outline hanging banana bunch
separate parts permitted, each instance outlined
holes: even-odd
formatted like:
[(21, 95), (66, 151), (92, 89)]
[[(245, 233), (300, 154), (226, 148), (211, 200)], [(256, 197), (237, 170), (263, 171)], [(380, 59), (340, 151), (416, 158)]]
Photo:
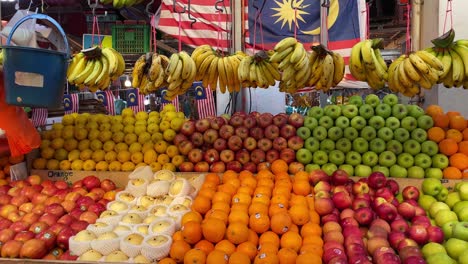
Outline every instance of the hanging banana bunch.
[(280, 81), (281, 77), (280, 73), (278, 70), (278, 63), (271, 62), (269, 54), (273, 54), (273, 52), (260, 51), (255, 54), (251, 56), (245, 56), (240, 63), (238, 70), (238, 77), (241, 83), (242, 87), (263, 88), (267, 88), (271, 86), (275, 85), (276, 81)]
[(165, 69), (167, 68), (169, 61), (168, 57), (164, 55), (150, 52), (142, 55), (139, 58), (135, 63), (132, 73), (132, 87), (138, 88), (142, 94), (148, 94), (154, 92), (163, 87), (167, 86)]

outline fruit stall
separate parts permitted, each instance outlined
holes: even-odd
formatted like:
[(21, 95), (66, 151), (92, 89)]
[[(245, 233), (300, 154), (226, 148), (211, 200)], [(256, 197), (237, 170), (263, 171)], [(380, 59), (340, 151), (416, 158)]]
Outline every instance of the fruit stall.
[[(71, 13), (76, 3), (49, 3), (50, 13), (41, 11), (29, 16), (31, 5), (5, 24), (0, 91), (0, 263), (97, 263), (274, 263), (370, 263), (411, 264), (468, 263), (468, 122), (466, 108), (458, 108), (459, 97), (452, 104), (433, 102), (434, 92), (441, 98), (446, 91), (463, 92), (468, 88), (468, 40), (457, 20), (435, 32), (428, 32), (423, 15), (434, 3), (423, 4), (416, 1), (399, 1), (392, 6), (404, 32), (398, 40), (381, 35), (388, 31), (372, 31), (371, 22), (384, 13), (382, 1), (332, 0), (316, 6), (298, 1), (266, 1), (261, 7), (252, 1), (218, 1), (213, 5), (194, 1), (125, 1), (87, 3), (91, 34), (83, 34), (81, 46), (64, 32), (75, 30), (53, 18), (53, 5)], [(441, 0), (436, 7), (446, 20), (463, 5)], [(116, 23), (109, 31), (106, 24), (132, 13), (144, 17), (143, 22)], [(20, 25), (31, 19), (41, 46), (24, 40), (31, 32)], [(47, 67), (38, 67), (21, 56), (37, 56)], [(24, 36), (13, 35), (14, 30), (24, 31)], [(241, 16), (235, 11), (244, 9), (249, 11)], [(391, 49), (396, 41), (401, 49)], [(83, 101), (93, 101), (83, 108)]]

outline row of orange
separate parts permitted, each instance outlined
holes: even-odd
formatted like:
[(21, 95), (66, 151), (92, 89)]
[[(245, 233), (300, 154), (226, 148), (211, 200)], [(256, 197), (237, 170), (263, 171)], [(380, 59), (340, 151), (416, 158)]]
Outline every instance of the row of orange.
[(443, 170), (443, 175), (445, 179), (457, 179), (468, 178), (468, 166), (468, 121), (459, 112), (451, 111), (445, 112), (439, 105), (431, 105), (426, 109), (426, 113), (431, 116), (434, 122), (434, 126), (428, 130), (428, 138), (433, 141), (437, 142), (439, 146), (439, 152), (449, 157), (449, 166)]
[(216, 174), (208, 174), (192, 205), (192, 211), (182, 217), (182, 229), (174, 234), (169, 256), (157, 263), (266, 263), (270, 264), (281, 263), (321, 263), (323, 251), (322, 229), (320, 225), (320, 218), (314, 207), (314, 197), (310, 195), (311, 189), (308, 179), (308, 175), (305, 171), (297, 172), (292, 179), (288, 173), (288, 164), (280, 159), (272, 163), (270, 170), (262, 170), (255, 176), (247, 171), (240, 172), (226, 171), (221, 178)]

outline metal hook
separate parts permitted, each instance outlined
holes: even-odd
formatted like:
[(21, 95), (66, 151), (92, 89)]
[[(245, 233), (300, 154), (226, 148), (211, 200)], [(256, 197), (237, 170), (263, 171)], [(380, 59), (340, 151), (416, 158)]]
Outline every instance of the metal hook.
[(152, 0), (146, 5), (145, 12), (148, 16), (152, 16), (151, 15), (149, 11), (150, 7), (154, 2), (154, 0)]
[(321, 5), (323, 7), (329, 8), (330, 6), (330, 0), (323, 0), (323, 1)]
[[(215, 9), (218, 11), (223, 12), (224, 10), (225, 5), (224, 0), (217, 0), (215, 3)], [(224, 5), (222, 6), (224, 7), (219, 7), (220, 4)]]
[(92, 15), (95, 16), (95, 10), (99, 4), (98, 0), (96, 0), (94, 4), (91, 4), (91, 0), (86, 1), (88, 2), (88, 6), (92, 9)]
[(182, 11), (176, 11), (176, 0), (174, 0), (173, 3), (173, 12), (178, 13), (185, 13), (186, 11), (186, 7), (184, 6)]
[(188, 0), (187, 8), (188, 10), (188, 17), (191, 21), (191, 24), (190, 25), (192, 29), (193, 25), (193, 24), (197, 22), (197, 19), (193, 17), (192, 18), (191, 11), (191, 0)]

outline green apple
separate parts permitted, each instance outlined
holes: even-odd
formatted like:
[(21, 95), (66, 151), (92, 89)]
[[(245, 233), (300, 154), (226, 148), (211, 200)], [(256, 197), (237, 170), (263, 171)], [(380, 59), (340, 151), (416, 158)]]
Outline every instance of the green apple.
[(457, 221), (451, 221), (446, 223), (441, 227), (444, 234), (444, 239), (447, 240), (453, 236), (453, 227), (459, 222)]
[(450, 211), (450, 207), (443, 202), (435, 201), (437, 202), (432, 203), (428, 210), (429, 214), (432, 218), (435, 218), (437, 213), (442, 210), (445, 210)]
[(438, 145), (437, 143), (433, 141), (428, 140), (421, 143), (421, 152), (426, 154), (432, 157), (433, 156), (438, 153), (439, 150)]
[(401, 127), (409, 131), (410, 132), (417, 128), (418, 126), (417, 120), (416, 118), (409, 116), (405, 116), (401, 121)]
[(387, 142), (393, 139), (394, 135), (393, 130), (387, 127), (381, 127), (377, 132), (377, 137), (380, 138), (386, 142)]
[(356, 105), (352, 104), (346, 104), (348, 105), (344, 105), (342, 109), (342, 115), (345, 117), (350, 119), (358, 115), (359, 111), (358, 107)]
[(323, 109), (319, 106), (315, 106), (311, 108), (307, 111), (307, 116), (313, 117), (317, 119), (320, 119), (324, 114), (324, 113)]
[(437, 212), (434, 218), (434, 219), (436, 223), (439, 227), (444, 225), (445, 223), (454, 221), (458, 221), (458, 217), (457, 216), (454, 212), (449, 209), (442, 209)]
[(414, 156), (421, 152), (421, 146), (417, 141), (412, 139), (409, 139), (403, 143), (403, 148), (404, 152), (408, 153)]
[(454, 187), (454, 190), (458, 192), (459, 191), (461, 186), (466, 182), (462, 181), (461, 182), (457, 182)]
[(353, 117), (350, 122), (351, 127), (355, 128), (356, 130), (360, 130), (364, 127), (366, 126), (367, 122), (365, 118), (361, 116), (355, 116), (357, 117)]
[(419, 117), (425, 114), (425, 110), (417, 105), (407, 105), (408, 112), (408, 116), (409, 115), (417, 119)]
[(407, 176), (407, 169), (403, 167), (396, 164), (395, 164), (390, 167), (390, 177), (399, 178), (406, 178)]
[[(449, 161), (448, 157), (443, 154), (439, 153), (441, 154), (437, 154), (433, 156), (432, 157), (432, 166), (435, 168), (443, 169), (447, 167), (449, 165)], [(468, 189), (467, 190), (468, 192)]]
[(394, 106), (392, 105), (398, 104), (399, 100), (397, 95), (390, 93), (388, 94), (387, 94), (383, 97), (382, 101), (384, 104), (388, 104), (390, 106)]
[(343, 164), (345, 160), (345, 154), (341, 151), (336, 149), (329, 152), (328, 155), (329, 162), (334, 164), (339, 165)]
[(303, 126), (309, 128), (310, 131), (313, 131), (318, 125), (318, 120), (314, 117), (309, 116), (305, 116), (304, 118), (304, 122)]
[(451, 208), (453, 208), (455, 204), (461, 200), (460, 196), (458, 192), (449, 192), (444, 202)]
[(363, 100), (361, 96), (359, 95), (355, 95), (351, 96), (348, 100), (348, 104), (352, 104), (357, 106), (358, 107), (362, 105), (363, 104)]
[(370, 151), (374, 152), (378, 154), (386, 150), (386, 144), (384, 140), (380, 138), (373, 138), (369, 143), (369, 147)]
[(414, 160), (413, 155), (410, 154), (405, 152), (406, 153), (402, 153), (397, 156), (397, 161), (398, 165), (404, 168), (409, 168), (413, 166), (414, 164)]
[(313, 153), (313, 163), (320, 165), (326, 164), (328, 161), (328, 156), (327, 152), (320, 150), (319, 150)]
[(343, 130), (343, 136), (348, 139), (352, 141), (353, 140), (359, 136), (359, 133), (357, 129), (353, 127), (348, 127)]
[(392, 108), (389, 104), (385, 104), (385, 103), (383, 104), (379, 104), (379, 105), (375, 107), (375, 113), (383, 118), (388, 118), (392, 113)]
[(376, 138), (377, 134), (376, 129), (370, 126), (365, 126), (361, 131), (360, 136), (365, 139), (365, 140), (370, 141), (375, 138)]
[(316, 164), (308, 163), (310, 164), (306, 164), (305, 167), (305, 171), (309, 173), (315, 170), (321, 169), (320, 168), (320, 166)]
[(387, 167), (390, 167), (396, 163), (396, 156), (393, 152), (389, 151), (385, 151), (379, 154), (379, 165)]
[(322, 150), (328, 153), (328, 152), (335, 149), (335, 142), (333, 140), (329, 139), (324, 139), (324, 140), (320, 142), (320, 150)]
[(425, 173), (424, 169), (418, 166), (412, 166), (407, 169), (408, 171), (408, 178), (412, 178), (423, 179), (425, 175)]
[(446, 199), (449, 192), (447, 188), (444, 186), (443, 186), (440, 192), (437, 194), (436, 199), (439, 201), (445, 202)]
[(334, 141), (335, 141), (343, 137), (343, 132), (342, 128), (336, 126), (332, 126), (334, 127), (329, 128), (327, 132), (328, 138)]
[(334, 120), (329, 116), (325, 115), (323, 116), (318, 120), (319, 126), (321, 126), (325, 128), (326, 129), (328, 129), (334, 125)]
[(426, 211), (428, 211), (431, 205), (435, 202), (437, 202), (436, 198), (430, 195), (425, 194), (421, 194), (418, 200), (418, 204)]
[(348, 164), (341, 164), (340, 166), (339, 164), (339, 169), (341, 169), (347, 172), (349, 176), (354, 176), (354, 167), (352, 165)]
[(374, 107), (368, 104), (363, 104), (363, 105), (359, 107), (359, 115), (365, 119), (370, 119), (373, 115), (374, 117)]
[(308, 137), (304, 142), (304, 147), (310, 151), (312, 153), (320, 149), (320, 141), (314, 137)]
[(420, 128), (415, 128), (411, 133), (411, 139), (415, 140), (419, 143), (422, 143), (426, 141), (427, 139), (427, 133), (424, 129)]
[(338, 169), (336, 165), (332, 163), (327, 163), (321, 166), (321, 168), (322, 170), (330, 176)]
[(369, 126), (370, 126), (377, 130), (385, 126), (385, 120), (382, 116), (376, 115), (370, 118), (368, 122)]
[(327, 138), (327, 128), (326, 128), (322, 126), (317, 126), (312, 132), (312, 136), (318, 140), (321, 141)]
[(425, 179), (424, 179), (421, 185), (421, 189), (423, 193), (428, 195), (435, 196), (439, 193), (443, 186), (440, 180), (433, 178), (427, 178)]
[(340, 127), (338, 128), (344, 129), (350, 126), (350, 119), (348, 117), (344, 116), (342, 116), (338, 117), (335, 121), (335, 126)]
[(366, 165), (360, 164), (358, 164), (355, 168), (355, 176), (362, 177), (368, 177), (372, 172), (372, 171), (371, 167)]
[(394, 130), (400, 127), (401, 123), (399, 119), (395, 117), (391, 116), (386, 119), (386, 127), (390, 128), (390, 129)]
[(341, 116), (341, 107), (337, 105), (326, 105), (324, 108), (324, 114), (327, 116), (332, 117), (330, 118), (335, 119)]
[(464, 221), (462, 221), (457, 223), (453, 226), (452, 233), (452, 237), (460, 239), (466, 241), (468, 241), (468, 222)]
[(442, 169), (438, 168), (429, 168), (425, 169), (425, 174), (426, 178), (434, 178), (439, 180), (443, 179), (443, 173)]
[(468, 200), (468, 182), (464, 182), (464, 183), (459, 185), (458, 192), (460, 196), (461, 200), (466, 201)]
[(421, 128), (425, 130), (427, 130), (433, 127), (434, 125), (434, 123), (432, 117), (428, 115), (422, 115), (417, 118), (417, 123), (419, 128)]
[(460, 201), (455, 203), (452, 209), (455, 213), (459, 214), (460, 212), (466, 208), (468, 209), (468, 201)]
[(394, 130), (394, 139), (402, 143), (403, 143), (409, 139), (410, 137), (409, 131), (404, 128), (401, 127)]
[(453, 238), (448, 239), (445, 244), (445, 247), (449, 256), (454, 259), (458, 259), (458, 258), (463, 252), (468, 250), (468, 242), (460, 239), (455, 238), (451, 237)]
[(407, 116), (408, 112), (405, 105), (403, 104), (396, 104), (392, 106), (392, 116), (393, 116), (401, 120), (405, 117)]
[(368, 141), (360, 136), (352, 141), (352, 149), (357, 152), (361, 154), (362, 154), (368, 151), (369, 145)]
[(303, 164), (307, 164), (311, 163), (313, 157), (312, 152), (305, 148), (300, 148), (302, 149), (297, 150), (296, 155), (296, 159)]
[(379, 158), (377, 153), (370, 151), (368, 151), (362, 154), (362, 160), (363, 164), (368, 166), (372, 167), (378, 164), (378, 160)]
[(399, 141), (392, 139), (386, 143), (386, 150), (389, 151), (390, 151), (397, 155), (403, 152), (403, 145)]
[(365, 98), (365, 103), (373, 107), (375, 107), (380, 104), (380, 98), (375, 94), (368, 94)]
[(348, 151), (350, 152), (346, 153), (345, 163), (354, 166), (358, 166), (356, 165), (361, 164), (362, 159), (360, 154), (358, 152), (354, 151)]
[(433, 254), (442, 253), (446, 253), (445, 247), (441, 244), (433, 242), (429, 242), (422, 247), (421, 251), (424, 257), (426, 258), (431, 255)]
[(459, 222), (460, 221), (466, 221), (464, 222), (468, 221), (468, 210), (463, 210), (461, 211), (457, 214)]
[(466, 251), (461, 254), (460, 255), (458, 259), (458, 264), (468, 264), (468, 251)]
[(386, 177), (389, 177), (389, 171), (388, 167), (380, 166), (381, 165), (377, 165), (375, 166), (374, 166), (372, 170), (374, 171), (372, 172), (379, 172), (383, 173)]
[(344, 153), (345, 153), (349, 152), (352, 148), (352, 142), (347, 138), (340, 138), (335, 144), (335, 149), (339, 150)]
[(301, 138), (304, 140), (308, 139), (307, 138), (311, 137), (311, 130), (308, 128), (304, 126), (301, 127), (300, 127), (296, 130), (296, 134)]
[(427, 264), (442, 264), (440, 263), (447, 264), (454, 264), (458, 263), (447, 254), (445, 253), (435, 253), (437, 254), (433, 254), (427, 257), (426, 260)]
[(432, 160), (430, 156), (424, 153), (419, 153), (414, 157), (415, 165), (424, 169), (431, 167), (432, 164)]

